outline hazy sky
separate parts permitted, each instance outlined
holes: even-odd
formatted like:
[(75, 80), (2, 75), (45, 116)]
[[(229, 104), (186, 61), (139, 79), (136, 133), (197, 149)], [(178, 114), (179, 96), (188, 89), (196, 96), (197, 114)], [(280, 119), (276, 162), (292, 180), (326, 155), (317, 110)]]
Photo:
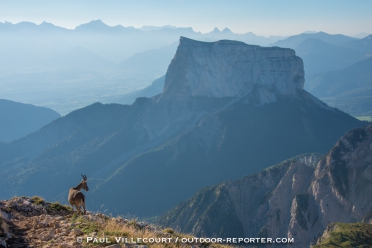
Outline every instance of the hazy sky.
[(322, 31), (333, 34), (338, 33), (353, 35), (363, 32), (372, 33), (372, 0), (310, 0), (306, 1), (298, 0), (177, 0), (104, 0), (0, 0), (0, 23), (5, 21), (16, 23), (23, 21), (30, 21), (38, 24), (44, 21), (68, 28), (73, 28), (80, 24), (99, 19), (111, 26), (118, 25), (140, 27), (144, 25), (160, 26), (169, 24), (179, 27), (192, 27), (195, 31), (208, 32), (215, 27), (222, 29), (227, 27), (236, 33), (252, 32), (259, 35), (289, 35), (301, 33), (305, 31)]

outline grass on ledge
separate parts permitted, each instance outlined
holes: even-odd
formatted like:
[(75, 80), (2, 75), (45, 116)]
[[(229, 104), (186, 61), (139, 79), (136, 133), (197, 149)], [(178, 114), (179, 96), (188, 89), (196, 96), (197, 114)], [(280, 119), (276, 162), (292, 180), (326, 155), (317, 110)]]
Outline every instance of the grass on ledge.
[[(173, 238), (173, 240), (178, 237), (180, 241), (183, 238), (192, 238), (193, 236), (187, 234), (177, 233), (173, 229), (169, 228), (162, 230), (159, 227), (156, 231), (138, 227), (136, 220), (131, 220), (126, 223), (122, 223), (116, 218), (112, 218), (102, 215), (98, 217), (94, 214), (91, 218), (89, 215), (79, 215), (74, 213), (69, 221), (75, 223), (75, 226), (70, 228), (79, 228), (83, 232), (83, 236), (85, 241), (87, 236), (92, 237), (93, 234), (98, 238), (107, 238), (112, 242), (107, 244), (100, 244), (106, 246), (116, 244), (115, 237), (127, 238), (128, 240), (140, 238)], [(187, 247), (179, 241), (178, 243), (148, 243), (136, 244), (139, 245), (147, 245), (147, 247), (158, 248), (165, 247), (172, 248)], [(231, 246), (216, 244), (212, 244), (207, 247), (226, 248)], [(84, 242), (82, 247), (92, 247), (97, 245), (97, 243), (88, 243)], [(191, 244), (186, 246), (191, 248)], [(122, 246), (124, 244), (119, 242)]]
[(318, 245), (313, 246), (313, 248), (320, 248), (341, 247), (346, 248), (361, 247), (372, 247), (372, 224), (360, 223), (333, 223), (335, 226), (333, 231), (331, 231), (329, 236)]

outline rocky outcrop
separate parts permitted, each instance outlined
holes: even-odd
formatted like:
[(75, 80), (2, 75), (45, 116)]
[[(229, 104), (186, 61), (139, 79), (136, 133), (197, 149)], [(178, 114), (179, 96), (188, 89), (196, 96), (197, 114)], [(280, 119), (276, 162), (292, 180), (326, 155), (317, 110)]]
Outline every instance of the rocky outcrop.
[[(210, 235), (216, 233), (227, 236), (220, 232), (219, 226), (212, 226), (207, 223), (216, 217), (210, 210), (217, 207), (221, 204), (227, 202), (227, 207), (232, 207), (230, 219), (242, 225), (235, 225), (236, 233), (244, 233), (245, 237), (259, 236), (268, 237), (287, 237), (294, 238), (296, 247), (308, 247), (311, 243), (315, 243), (317, 239), (331, 222), (354, 222), (369, 221), (371, 217), (372, 201), (369, 195), (372, 190), (371, 170), (372, 162), (372, 125), (347, 132), (329, 152), (326, 156), (322, 157), (315, 167), (311, 166), (317, 160), (308, 156), (300, 157), (273, 167), (251, 176), (235, 181), (230, 181), (217, 186), (209, 190), (209, 194), (216, 194), (226, 188), (226, 197), (212, 201), (205, 197), (205, 191), (201, 191), (192, 198), (177, 207), (161, 218), (161, 223), (171, 226), (180, 226), (183, 230), (200, 234), (198, 226), (203, 226), (204, 230), (208, 230)], [(196, 212), (201, 213), (200, 215), (191, 215)], [(197, 203), (196, 199), (203, 199)]]
[[(133, 219), (129, 220), (121, 217), (113, 217), (98, 213), (87, 212), (86, 216), (73, 213), (69, 207), (56, 203), (49, 203), (38, 197), (15, 197), (9, 200), (0, 201), (0, 247), (11, 248), (35, 247), (54, 248), (69, 248), (92, 247), (99, 248), (103, 247), (114, 248), (146, 247), (149, 244), (159, 247), (165, 246), (170, 247), (180, 247), (181, 242), (176, 242), (175, 237), (181, 238), (186, 236), (169, 228), (163, 230), (155, 225)], [(190, 242), (195, 248), (204, 247), (204, 244), (196, 242)], [(188, 239), (193, 237), (187, 234)]]
[[(76, 241), (75, 236), (71, 234), (70, 226), (66, 219), (71, 217), (71, 212), (61, 205), (52, 204), (44, 202), (41, 198), (37, 197), (32, 198), (24, 197), (15, 197), (10, 200), (0, 201), (0, 214), (2, 222), (0, 233), (0, 247), (56, 247), (60, 248), (75, 247), (81, 247)], [(57, 205), (60, 209), (56, 208)]]

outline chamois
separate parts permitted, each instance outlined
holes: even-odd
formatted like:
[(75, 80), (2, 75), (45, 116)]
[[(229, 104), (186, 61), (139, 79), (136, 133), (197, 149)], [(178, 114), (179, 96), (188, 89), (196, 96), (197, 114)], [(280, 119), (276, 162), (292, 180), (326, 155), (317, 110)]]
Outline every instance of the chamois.
[(75, 206), (79, 214), (81, 211), (81, 206), (82, 206), (84, 210), (84, 214), (86, 214), (85, 196), (84, 195), (80, 190), (83, 189), (87, 191), (89, 190), (87, 183), (87, 177), (84, 175), (82, 175), (83, 179), (76, 187), (72, 188), (70, 188), (68, 198), (68, 200), (72, 207), (72, 210), (74, 210), (73, 206)]

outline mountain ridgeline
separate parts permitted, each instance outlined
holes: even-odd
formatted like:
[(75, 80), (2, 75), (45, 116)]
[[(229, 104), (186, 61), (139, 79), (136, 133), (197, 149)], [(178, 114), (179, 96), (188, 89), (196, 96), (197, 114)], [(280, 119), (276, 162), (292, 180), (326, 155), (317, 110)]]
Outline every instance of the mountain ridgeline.
[(307, 247), (312, 243), (313, 245), (331, 222), (367, 222), (371, 221), (372, 202), (369, 196), (372, 189), (372, 125), (361, 128), (355, 129), (345, 134), (325, 156), (321, 157), (316, 154), (305, 155), (297, 157), (266, 169), (256, 174), (244, 177), (235, 181), (227, 181), (221, 184), (201, 190), (191, 198), (177, 206), (159, 219), (161, 224), (180, 228), (184, 231), (199, 236), (208, 236), (229, 237), (233, 235), (245, 237), (294, 237), (296, 247)]
[(34, 106), (30, 104), (25, 104), (11, 101), (3, 99), (0, 99), (0, 142), (10, 142), (23, 137), (42, 128), (45, 125), (60, 117), (58, 113), (50, 109), (44, 107), (40, 107)]
[(16, 195), (40, 195), (49, 200), (66, 201), (68, 189), (77, 182), (80, 174), (88, 175), (90, 190), (87, 194), (87, 205), (89, 210), (104, 208), (114, 214), (131, 214), (139, 216), (152, 216), (161, 214), (190, 197), (201, 188), (230, 179), (237, 179), (299, 154), (311, 152), (326, 153), (345, 132), (364, 123), (336, 109), (330, 107), (303, 90), (304, 82), (303, 62), (292, 49), (248, 45), (242, 42), (224, 40), (216, 42), (202, 42), (181, 37), (177, 51), (167, 70), (162, 93), (151, 98), (139, 97), (132, 105), (106, 104), (97, 103), (75, 111), (57, 120), (25, 138), (11, 143), (0, 145), (0, 176), (5, 187), (0, 188), (0, 198), (6, 198)]
[(282, 47), (286, 47), (294, 49), (297, 55), (303, 59), (305, 65), (306, 77), (306, 81), (305, 90), (306, 90), (331, 106), (336, 107), (354, 116), (371, 116), (372, 110), (372, 96), (370, 84), (371, 78), (372, 34), (361, 39), (357, 39), (342, 35), (332, 35), (322, 32), (311, 34), (301, 34), (289, 37), (287, 39), (277, 41), (273, 45)]
[(372, 116), (372, 58), (368, 58), (368, 59), (361, 61), (339, 70), (315, 74), (308, 77), (308, 88), (311, 93), (337, 107), (355, 116), (362, 115), (367, 115)]

